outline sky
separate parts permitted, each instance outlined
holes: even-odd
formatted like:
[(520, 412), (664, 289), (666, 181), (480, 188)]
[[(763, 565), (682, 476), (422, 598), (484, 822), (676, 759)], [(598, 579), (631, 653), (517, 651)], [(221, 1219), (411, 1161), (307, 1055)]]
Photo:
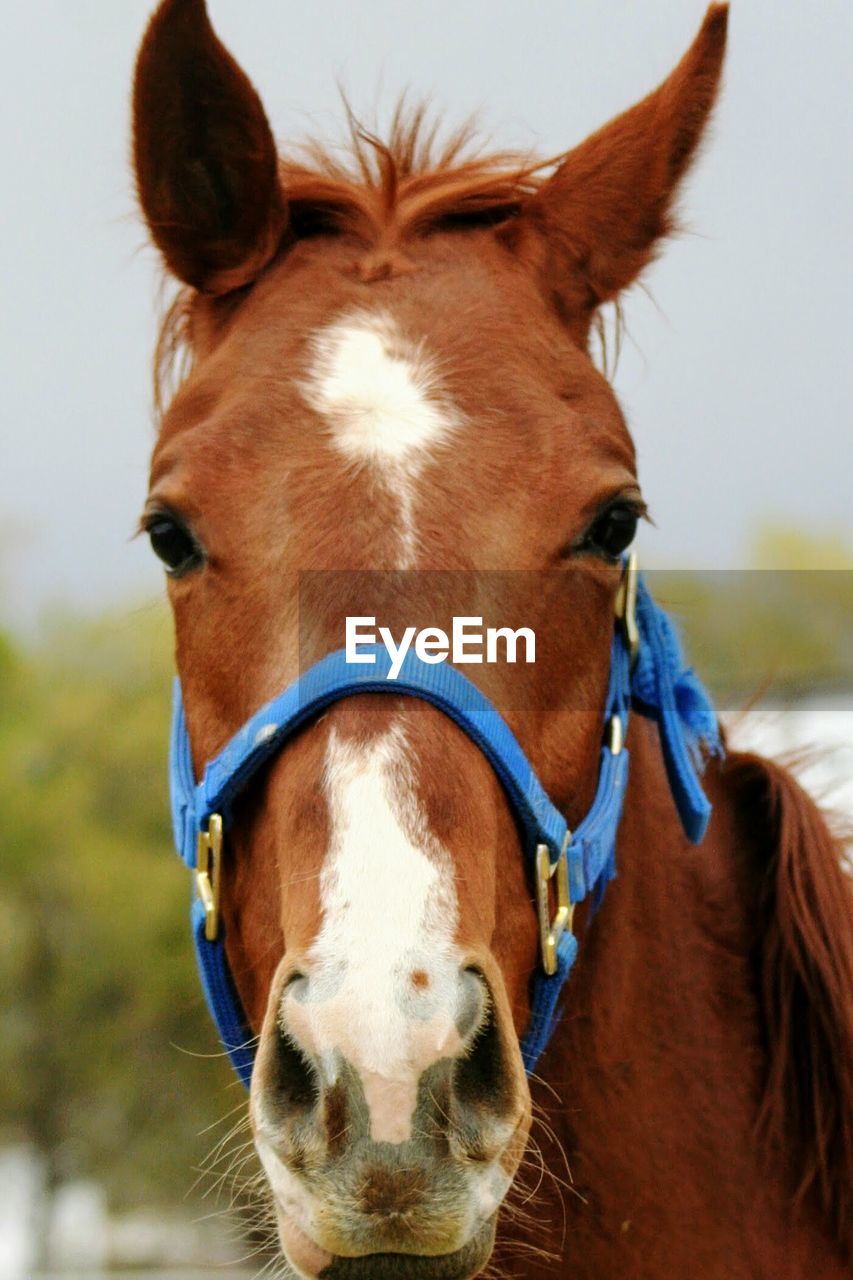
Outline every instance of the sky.
[[(846, 0), (734, 0), (724, 93), (709, 142), (684, 191), (681, 206), (689, 229), (624, 299), (628, 334), (614, 383), (638, 445), (640, 478), (658, 528), (642, 532), (645, 562), (672, 567), (736, 567), (747, 563), (751, 534), (768, 517), (853, 541), (850, 304), (853, 185), (850, 145), (853, 8)], [(162, 591), (162, 574), (143, 540), (130, 540), (142, 503), (154, 428), (149, 372), (162, 279), (135, 208), (128, 158), (129, 89), (135, 52), (152, 4), (147, 0), (32, 0), (5, 6), (0, 54), (0, 153), (3, 157), (0, 338), (0, 623), (26, 630), (56, 605), (88, 610), (156, 599)], [(276, 0), (208, 0), (213, 23), (259, 89), (277, 137), (289, 143), (311, 133), (337, 139), (342, 126), (339, 83), (362, 118), (383, 122), (402, 89), (433, 99), (451, 125), (478, 111), (495, 145), (561, 152), (647, 92), (674, 66), (702, 21), (703, 0), (424, 0), (419, 5), (380, 0), (329, 0), (309, 5)]]

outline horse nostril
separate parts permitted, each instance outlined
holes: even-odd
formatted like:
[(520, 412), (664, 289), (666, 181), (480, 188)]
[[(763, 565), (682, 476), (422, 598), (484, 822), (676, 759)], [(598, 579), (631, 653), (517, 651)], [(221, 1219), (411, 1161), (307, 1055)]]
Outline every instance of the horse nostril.
[(513, 1113), (516, 1101), (512, 1074), (493, 1001), (484, 977), (475, 969), (467, 971), (475, 977), (486, 1003), (480, 1014), (468, 1053), (454, 1064), (451, 1088), (451, 1111), (455, 1143), (471, 1159), (489, 1160), (494, 1156), (495, 1122), (509, 1119)]
[(456, 1016), (456, 1025), (460, 1038), (464, 1043), (473, 1038), (487, 1015), (490, 1002), (489, 990), (484, 978), (478, 969), (469, 965), (461, 972), (461, 989)]
[(281, 1119), (290, 1119), (314, 1110), (319, 1099), (319, 1088), (313, 1067), (285, 1029), (277, 1022), (274, 1043), (269, 1059), (270, 1069), (267, 1079), (266, 1102), (279, 1113)]

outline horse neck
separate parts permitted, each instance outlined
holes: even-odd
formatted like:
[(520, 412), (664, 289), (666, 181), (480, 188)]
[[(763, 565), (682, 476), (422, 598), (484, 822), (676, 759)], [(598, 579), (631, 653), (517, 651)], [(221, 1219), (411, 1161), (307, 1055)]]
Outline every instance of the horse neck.
[[(626, 1268), (644, 1263), (637, 1276), (698, 1275), (740, 1277), (800, 1275), (795, 1258), (824, 1258), (826, 1244), (819, 1231), (791, 1227), (790, 1199), (783, 1168), (773, 1168), (754, 1137), (766, 1065), (755, 965), (761, 870), (720, 770), (712, 763), (704, 779), (715, 813), (702, 847), (692, 847), (683, 836), (666, 779), (656, 728), (636, 715), (630, 733), (631, 777), (617, 848), (617, 873), (595, 918), (583, 925), (579, 956), (564, 998), (564, 1015), (534, 1080), (534, 1102), (555, 1134), (539, 1138), (551, 1167), (558, 1158), (555, 1139), (568, 1156), (575, 1195), (563, 1196), (582, 1276), (614, 1276), (613, 1240), (626, 1236)], [(828, 1258), (826, 1278), (842, 1274)]]
[[(633, 1073), (649, 1073), (658, 1081), (672, 1062), (702, 1089), (710, 1076), (736, 1054), (740, 1065), (754, 1049), (756, 1014), (751, 954), (755, 942), (752, 906), (759, 890), (758, 874), (747, 857), (736, 855), (735, 815), (730, 806), (717, 804), (712, 829), (699, 850), (683, 836), (666, 778), (656, 728), (637, 715), (632, 721), (630, 782), (617, 845), (617, 877), (608, 887), (602, 906), (583, 928), (578, 961), (566, 997), (565, 1031), (551, 1060), (566, 1059), (568, 1042), (598, 1070), (631, 1062)], [(715, 788), (714, 774), (706, 780)]]

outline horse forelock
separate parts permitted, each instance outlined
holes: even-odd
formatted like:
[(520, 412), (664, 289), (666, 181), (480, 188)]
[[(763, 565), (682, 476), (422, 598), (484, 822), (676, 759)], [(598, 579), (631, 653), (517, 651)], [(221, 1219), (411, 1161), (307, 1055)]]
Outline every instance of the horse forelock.
[[(280, 157), (280, 175), (297, 237), (321, 234), (354, 236), (362, 241), (366, 253), (364, 271), (382, 273), (387, 258), (394, 272), (394, 252), (403, 249), (406, 240), (441, 226), (494, 225), (515, 216), (524, 201), (538, 190), (562, 157), (544, 159), (524, 152), (483, 150), (473, 124), (464, 125), (439, 143), (439, 121), (431, 121), (423, 105), (407, 110), (402, 101), (394, 114), (387, 142), (361, 127), (348, 110), (349, 138), (337, 148), (318, 142), (307, 142)], [(154, 374), (155, 406), (160, 414), (191, 368), (194, 352), (193, 318), (198, 296), (193, 289), (181, 288), (165, 311), (155, 347)], [(381, 250), (383, 260), (377, 267), (369, 252)]]

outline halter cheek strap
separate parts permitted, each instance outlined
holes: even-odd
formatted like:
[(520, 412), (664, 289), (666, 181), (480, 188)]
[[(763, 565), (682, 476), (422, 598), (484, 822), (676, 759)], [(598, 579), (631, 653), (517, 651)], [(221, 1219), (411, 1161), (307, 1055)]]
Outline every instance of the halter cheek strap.
[(628, 778), (629, 754), (624, 744), (631, 704), (658, 721), (668, 778), (686, 834), (695, 843), (703, 837), (711, 811), (697, 778), (703, 755), (721, 751), (713, 708), (693, 672), (684, 670), (674, 626), (649, 596), (633, 562), (628, 562), (623, 589), (622, 618), (614, 633), (597, 792), (589, 811), (574, 833), (550, 800), (509, 727), (485, 695), (453, 666), (425, 664), (410, 649), (395, 680), (388, 679), (391, 660), (384, 647), (361, 648), (376, 659), (373, 665), (348, 664), (344, 649), (326, 656), (248, 720), (218, 756), (206, 765), (201, 782), (196, 786), (179, 684), (175, 682), (170, 760), (173, 830), (179, 854), (195, 876), (192, 922), (198, 963), (207, 1003), (236, 1072), (248, 1087), (254, 1056), (252, 1040), (228, 966), (219, 911), (219, 883), (223, 834), (230, 825), (233, 804), (251, 779), (303, 724), (336, 701), (361, 693), (382, 692), (421, 698), (451, 717), (486, 756), (502, 784), (519, 823), (524, 853), (533, 870), (539, 920), (541, 966), (532, 979), (531, 1020), (521, 1045), (526, 1071), (532, 1071), (557, 1022), (557, 1000), (577, 954), (577, 943), (571, 931), (572, 906), (590, 895), (596, 905), (615, 872), (615, 846)]

